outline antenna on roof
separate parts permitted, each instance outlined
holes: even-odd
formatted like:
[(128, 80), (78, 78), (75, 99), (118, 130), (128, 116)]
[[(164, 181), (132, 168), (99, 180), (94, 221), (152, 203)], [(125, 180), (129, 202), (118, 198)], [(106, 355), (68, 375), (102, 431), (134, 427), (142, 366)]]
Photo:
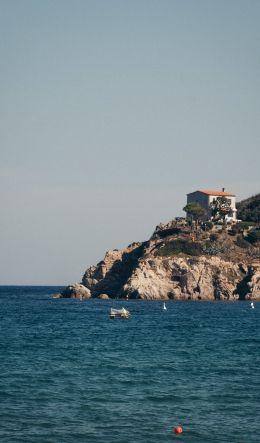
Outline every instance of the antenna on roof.
[(225, 188), (223, 186), (222, 191), (223, 192), (225, 192)]

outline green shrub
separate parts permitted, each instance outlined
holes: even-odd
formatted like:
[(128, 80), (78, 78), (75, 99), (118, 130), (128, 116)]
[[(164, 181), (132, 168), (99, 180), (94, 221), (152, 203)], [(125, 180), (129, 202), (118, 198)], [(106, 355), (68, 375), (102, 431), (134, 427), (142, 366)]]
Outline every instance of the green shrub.
[(241, 236), (239, 236), (236, 241), (237, 242), (235, 242), (238, 247), (246, 249), (247, 248), (251, 246), (250, 243)]
[(254, 222), (259, 222), (260, 218), (260, 194), (251, 197), (238, 203), (237, 204), (237, 208), (238, 210), (237, 215), (238, 219), (241, 219), (245, 221)]
[(171, 229), (167, 229), (160, 231), (159, 231), (155, 234), (161, 238), (163, 238), (173, 235), (178, 235), (181, 231), (181, 229), (177, 228), (169, 228)]
[(202, 247), (200, 243), (191, 242), (187, 242), (185, 245), (184, 250), (183, 252), (188, 255), (195, 256), (201, 255), (202, 253)]
[(217, 241), (218, 237), (219, 236), (215, 233), (211, 233), (213, 234), (210, 234), (210, 241), (213, 242)]
[(188, 240), (182, 239), (177, 239), (169, 242), (159, 249), (157, 253), (160, 256), (171, 256), (176, 255), (180, 253), (184, 253), (184, 254), (193, 256), (197, 256), (202, 254), (202, 248), (200, 243), (192, 242)]
[(240, 229), (247, 230), (250, 226), (254, 226), (255, 224), (255, 222), (251, 221), (253, 222), (249, 222), (243, 221), (245, 222), (238, 222), (237, 224)]
[(255, 224), (253, 223), (255, 222), (240, 222), (236, 223), (236, 224), (232, 226), (232, 231), (235, 233), (244, 232), (242, 231), (248, 230), (249, 227)]
[(260, 229), (256, 229), (254, 230), (249, 232), (248, 236), (247, 237), (248, 242), (252, 243), (250, 244), (255, 244), (255, 243), (260, 241)]
[(224, 252), (225, 252), (225, 248), (221, 244), (214, 242), (206, 242), (204, 246), (203, 247), (203, 254), (211, 256), (216, 256)]

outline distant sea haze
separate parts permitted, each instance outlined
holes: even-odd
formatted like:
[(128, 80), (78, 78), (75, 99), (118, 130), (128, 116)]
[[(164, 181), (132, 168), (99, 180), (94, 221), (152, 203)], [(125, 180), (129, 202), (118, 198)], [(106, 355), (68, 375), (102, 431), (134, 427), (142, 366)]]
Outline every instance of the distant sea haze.
[[(248, 301), (238, 303), (210, 302), (199, 303), (175, 301), (166, 301), (166, 311), (161, 301), (91, 300), (81, 302), (75, 299), (53, 299), (52, 294), (62, 289), (55, 287), (10, 287), (0, 287), (0, 327), (1, 367), (0, 390), (0, 443), (79, 443), (83, 442), (98, 443), (171, 443), (178, 440), (188, 443), (260, 443), (259, 403), (260, 393), (259, 367), (260, 361), (259, 353), (260, 337), (259, 332), (260, 304), (256, 302), (253, 310)], [(109, 320), (110, 307), (128, 309), (131, 315), (128, 320)], [(173, 431), (176, 426), (183, 427), (183, 433), (178, 437)]]

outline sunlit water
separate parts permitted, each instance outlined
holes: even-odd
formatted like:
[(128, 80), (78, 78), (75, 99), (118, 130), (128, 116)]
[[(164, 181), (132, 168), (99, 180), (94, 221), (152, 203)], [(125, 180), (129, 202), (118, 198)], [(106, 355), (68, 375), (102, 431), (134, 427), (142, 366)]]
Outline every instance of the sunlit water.
[[(253, 311), (248, 302), (166, 302), (166, 312), (161, 302), (94, 300), (82, 302), (76, 300), (52, 299), (51, 295), (58, 288), (38, 287), (1, 287), (0, 292), (1, 323), (0, 343), (1, 355), (0, 400), (0, 443), (12, 442), (39, 443), (87, 442), (110, 443), (206, 442), (260, 443), (260, 381), (259, 377), (260, 347), (259, 321), (260, 315), (260, 302)], [(109, 307), (123, 307), (130, 309), (131, 316), (129, 320), (109, 320)], [(176, 436), (172, 429), (177, 425), (183, 426), (183, 434)]]

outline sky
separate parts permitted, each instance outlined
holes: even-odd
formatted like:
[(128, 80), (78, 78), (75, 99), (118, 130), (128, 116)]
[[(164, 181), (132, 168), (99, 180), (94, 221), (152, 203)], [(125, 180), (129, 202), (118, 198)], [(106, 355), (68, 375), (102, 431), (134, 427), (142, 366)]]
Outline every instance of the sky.
[(0, 284), (43, 285), (65, 285), (80, 281), (86, 268), (102, 260), (107, 250), (124, 247), (133, 242), (147, 240), (157, 225), (182, 215), (187, 193), (200, 189), (225, 189), (236, 194), (239, 200), (260, 192), (260, 124), (260, 0), (119, 0), (0, 0), (0, 269)]

